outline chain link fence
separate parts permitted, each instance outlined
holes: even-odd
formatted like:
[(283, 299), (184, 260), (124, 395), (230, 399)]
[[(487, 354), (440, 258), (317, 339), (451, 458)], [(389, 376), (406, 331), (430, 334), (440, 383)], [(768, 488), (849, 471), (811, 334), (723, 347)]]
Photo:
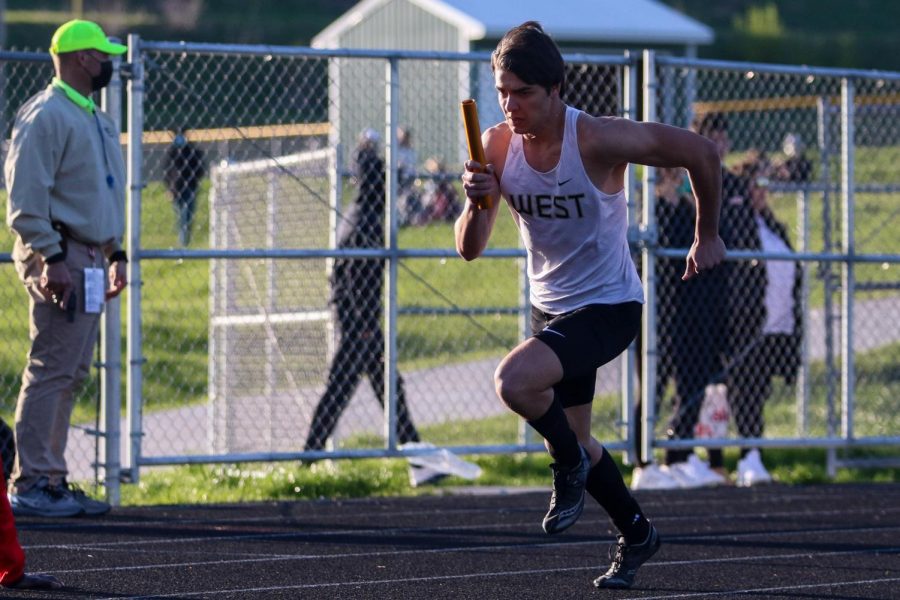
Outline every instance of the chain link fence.
[[(458, 180), (466, 154), (458, 102), (476, 97), (484, 128), (499, 119), (487, 54), (435, 54), (144, 42), (132, 35), (126, 70), (129, 107), (122, 148), (129, 151), (131, 287), (122, 306), (128, 344), (121, 363), (129, 366), (123, 388), (108, 391), (108, 402), (125, 407), (123, 466), (136, 480), (140, 466), (199, 462), (397, 455), (403, 442), (420, 440), (468, 452), (509, 452), (542, 448), (496, 398), (491, 374), (505, 352), (528, 334), (527, 288), (516, 230), (501, 214), (486, 256), (469, 265), (455, 256), (452, 223), (464, 199)], [(720, 278), (690, 290), (677, 280), (687, 245), (685, 181), (679, 172), (634, 168), (628, 183), (636, 260), (657, 275), (647, 282), (649, 306), (642, 345), (643, 391), (633, 387), (619, 359), (599, 372), (594, 433), (612, 448), (635, 450), (639, 421), (631, 409), (641, 395), (649, 431), (642, 449), (751, 444), (836, 446), (867, 439), (897, 445), (891, 400), (897, 395), (897, 248), (891, 232), (897, 220), (898, 75), (659, 58), (645, 75), (643, 108), (637, 97), (641, 60), (628, 56), (568, 57), (566, 101), (593, 114), (636, 118), (641, 108), (654, 120), (686, 127), (719, 121), (725, 124), (724, 162), (735, 175), (723, 209), (723, 232), (733, 252)], [(2, 273), (8, 280), (2, 323), (8, 342), (2, 351), (3, 418), (11, 420), (27, 343), (25, 296), (5, 253)], [(4, 139), (18, 105), (48, 82), (53, 70), (42, 54), (2, 53)], [(732, 415), (722, 438), (703, 431), (702, 409), (710, 384), (724, 384)], [(88, 477), (94, 450), (75, 445), (69, 451), (76, 474)], [(87, 427), (95, 419), (96, 389), (84, 391), (76, 419)], [(771, 305), (767, 292), (772, 281), (786, 283), (791, 293)], [(748, 208), (753, 197), (771, 207), (764, 220)], [(784, 323), (767, 323), (768, 306), (776, 307)], [(770, 332), (791, 342), (778, 346)]]
[[(255, 48), (200, 47), (151, 43), (143, 45), (144, 90), (141, 237), (143, 264), (143, 460), (153, 462), (175, 454), (224, 455), (260, 458), (326, 451), (329, 456), (383, 454), (385, 447), (418, 440), (456, 447), (512, 449), (535, 446), (494, 396), (492, 373), (503, 353), (525, 334), (525, 291), (517, 239), (511, 222), (500, 225), (492, 254), (471, 269), (454, 256), (452, 225), (464, 201), (458, 181), (466, 151), (459, 113), (459, 99), (477, 96), (486, 113), (496, 110), (486, 56), (433, 57), (376, 53), (287, 51), (281, 56)], [(570, 101), (604, 114), (621, 114), (623, 58), (599, 58), (571, 65)], [(197, 151), (204, 163), (185, 170), (183, 180), (198, 179), (191, 243), (181, 246), (175, 221), (179, 212), (166, 206), (180, 194), (167, 185), (173, 154)], [(610, 366), (602, 388), (609, 397), (618, 393), (619, 374)], [(386, 380), (396, 427), (386, 427), (382, 405)], [(617, 437), (615, 410), (597, 421), (609, 437)], [(172, 144), (184, 130), (184, 146)], [(383, 304), (385, 291), (395, 303)], [(385, 354), (384, 335), (392, 341)]]
[[(726, 245), (738, 256), (715, 276), (690, 287), (674, 283), (679, 265), (664, 257), (658, 262), (656, 300), (658, 355), (655, 386), (661, 411), (657, 432), (674, 440), (696, 436), (742, 438), (745, 447), (766, 445), (766, 439), (816, 440), (866, 438), (872, 443), (895, 435), (899, 424), (892, 416), (898, 383), (889, 373), (898, 358), (900, 295), (896, 245), (887, 233), (900, 215), (895, 208), (900, 182), (891, 168), (900, 153), (897, 116), (900, 85), (895, 74), (847, 73), (816, 69), (695, 61), (660, 57), (655, 69), (657, 120), (692, 128), (716, 142), (726, 166), (721, 229)], [(659, 246), (685, 246), (684, 214), (693, 214), (682, 195), (685, 185), (680, 174), (658, 169), (647, 191), (654, 196)], [(727, 397), (716, 432), (700, 416), (704, 403), (714, 403), (718, 394)], [(696, 442), (683, 442), (672, 447), (689, 447)], [(704, 308), (697, 310), (690, 304), (699, 301)]]

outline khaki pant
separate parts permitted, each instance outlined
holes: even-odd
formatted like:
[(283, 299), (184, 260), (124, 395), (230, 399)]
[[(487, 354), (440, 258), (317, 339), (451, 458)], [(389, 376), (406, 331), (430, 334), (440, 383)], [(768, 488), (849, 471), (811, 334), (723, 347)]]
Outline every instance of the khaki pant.
[(99, 249), (68, 239), (65, 263), (69, 269), (77, 299), (77, 309), (71, 323), (66, 312), (57, 305), (45, 299), (37, 289), (44, 264), (43, 258), (28, 251), (17, 239), (13, 254), (17, 271), (29, 294), (31, 348), (23, 375), (15, 413), (16, 461), (10, 480), (13, 493), (24, 493), (45, 475), (52, 486), (58, 484), (67, 474), (65, 454), (70, 418), (74, 405), (76, 389), (89, 373), (94, 347), (97, 340), (100, 315), (84, 313), (84, 269), (88, 267), (104, 267), (105, 261)]

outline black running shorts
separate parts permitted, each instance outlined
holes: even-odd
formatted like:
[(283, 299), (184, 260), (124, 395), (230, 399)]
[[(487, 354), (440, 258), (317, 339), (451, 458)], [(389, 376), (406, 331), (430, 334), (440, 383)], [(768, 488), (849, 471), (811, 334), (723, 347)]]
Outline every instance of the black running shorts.
[(554, 394), (564, 407), (583, 405), (591, 402), (594, 395), (597, 369), (615, 358), (627, 348), (639, 331), (642, 311), (642, 305), (636, 301), (619, 304), (592, 304), (561, 315), (552, 315), (532, 307), (532, 329), (535, 337), (549, 346), (559, 358), (563, 368), (563, 379), (554, 386)]

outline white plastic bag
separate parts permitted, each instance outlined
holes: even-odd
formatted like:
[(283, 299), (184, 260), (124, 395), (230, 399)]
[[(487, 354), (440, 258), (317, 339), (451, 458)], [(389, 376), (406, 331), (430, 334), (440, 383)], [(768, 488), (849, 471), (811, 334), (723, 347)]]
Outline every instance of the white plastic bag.
[(705, 389), (705, 393), (698, 420), (694, 430), (694, 438), (727, 438), (731, 414), (727, 398), (727, 389), (726, 384), (709, 384)]

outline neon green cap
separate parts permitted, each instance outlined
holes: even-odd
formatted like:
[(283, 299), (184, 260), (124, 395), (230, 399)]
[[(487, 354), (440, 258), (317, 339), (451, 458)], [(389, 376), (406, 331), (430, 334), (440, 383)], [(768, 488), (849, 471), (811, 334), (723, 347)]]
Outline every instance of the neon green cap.
[(55, 32), (51, 41), (50, 52), (54, 54), (61, 54), (80, 50), (93, 49), (111, 55), (119, 55), (124, 53), (127, 49), (126, 45), (110, 42), (100, 26), (94, 22), (82, 20), (71, 20), (60, 26)]

